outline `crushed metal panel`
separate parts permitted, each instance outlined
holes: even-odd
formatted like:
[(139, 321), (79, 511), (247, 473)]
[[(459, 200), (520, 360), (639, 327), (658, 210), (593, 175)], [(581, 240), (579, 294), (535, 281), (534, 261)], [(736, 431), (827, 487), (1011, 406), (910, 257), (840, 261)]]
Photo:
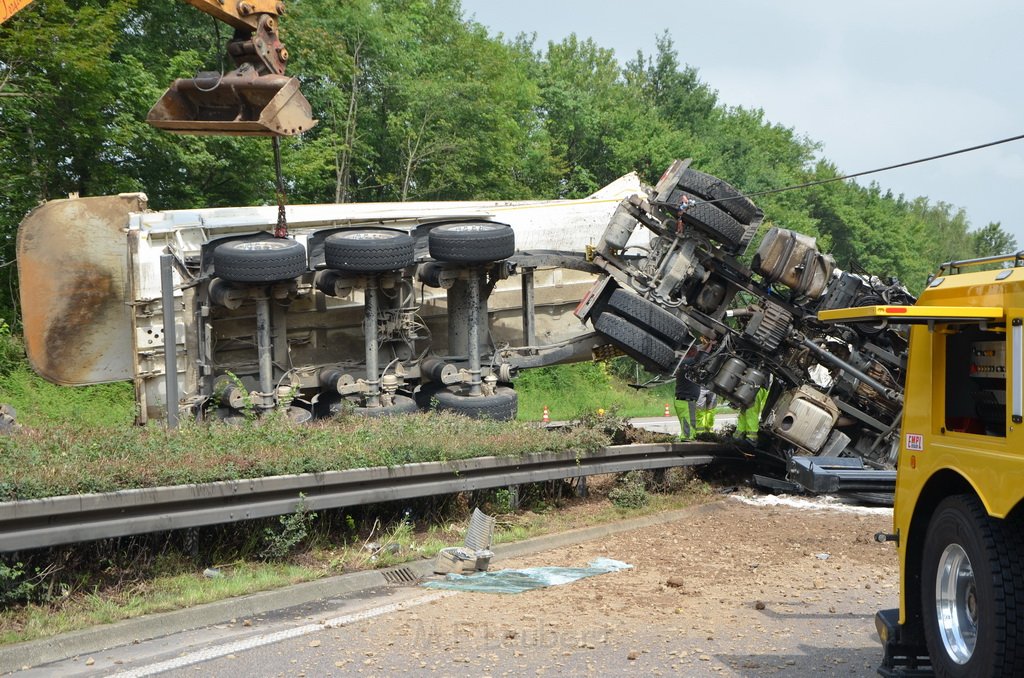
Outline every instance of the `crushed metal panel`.
[(25, 341), (30, 364), (36, 372), (49, 381), (64, 385), (83, 385), (129, 380), (133, 377), (133, 351), (125, 234), (130, 212), (140, 212), (146, 210), (146, 200), (143, 194), (124, 194), (119, 196), (51, 201), (31, 212), (22, 222), (18, 230), (17, 249)]

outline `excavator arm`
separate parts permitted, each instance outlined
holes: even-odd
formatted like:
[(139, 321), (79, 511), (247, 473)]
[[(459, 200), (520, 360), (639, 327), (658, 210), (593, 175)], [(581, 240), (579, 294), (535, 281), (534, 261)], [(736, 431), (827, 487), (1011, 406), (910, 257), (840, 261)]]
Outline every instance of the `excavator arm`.
[[(149, 112), (146, 120), (154, 126), (175, 133), (199, 135), (272, 136), (296, 135), (316, 126), (309, 103), (299, 91), (299, 80), (284, 75), (289, 53), (280, 40), (278, 20), (285, 10), (284, 3), (276, 0), (184, 0), (189, 4), (234, 28), (235, 32), (226, 49), (237, 67), (230, 73), (206, 72), (193, 78), (176, 80)], [(5, 21), (34, 0), (0, 0), (0, 23)]]
[(34, 0), (0, 0), (0, 23), (2, 23), (33, 1)]

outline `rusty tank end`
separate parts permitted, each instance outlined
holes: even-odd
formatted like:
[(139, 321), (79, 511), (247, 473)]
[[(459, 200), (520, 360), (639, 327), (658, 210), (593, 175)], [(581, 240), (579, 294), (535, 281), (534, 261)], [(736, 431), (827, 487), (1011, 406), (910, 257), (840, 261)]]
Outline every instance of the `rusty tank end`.
[(127, 380), (133, 378), (133, 356), (126, 231), (129, 213), (146, 210), (146, 198), (141, 193), (116, 196), (52, 201), (32, 211), (19, 227), (17, 245), (25, 341), (29, 361), (35, 371), (51, 382), (66, 385), (83, 385)]

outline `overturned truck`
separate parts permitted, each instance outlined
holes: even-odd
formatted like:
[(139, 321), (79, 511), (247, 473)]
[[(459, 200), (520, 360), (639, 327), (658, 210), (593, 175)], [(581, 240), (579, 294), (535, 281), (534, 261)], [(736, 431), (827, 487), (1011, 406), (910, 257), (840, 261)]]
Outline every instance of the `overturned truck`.
[(50, 201), (29, 214), (20, 226), (17, 243), (26, 345), (32, 368), (52, 382), (73, 385), (129, 380), (135, 384), (138, 422), (185, 417), (236, 418), (282, 408), (297, 421), (334, 416), (343, 410), (375, 417), (431, 407), (504, 420), (516, 416), (515, 376), (525, 368), (592, 359), (617, 348), (664, 376), (685, 373), (740, 408), (749, 406), (760, 389), (768, 389), (757, 453), (784, 464), (795, 456), (849, 458), (873, 468), (891, 468), (895, 461), (907, 334), (883, 322), (831, 325), (818, 321), (818, 311), (850, 306), (913, 302), (899, 282), (840, 271), (809, 237), (775, 227), (765, 234), (749, 266), (740, 260), (762, 224), (762, 212), (726, 183), (691, 168), (677, 161), (652, 189), (630, 173), (584, 200), (310, 205), (287, 207), (288, 237), (281, 237), (276, 207), (150, 211), (142, 194)]
[(802, 486), (817, 491), (863, 491), (891, 489), (895, 474), (873, 472), (894, 469), (899, 446), (898, 429), (902, 409), (908, 335), (906, 326), (883, 321), (831, 324), (819, 319), (822, 312), (854, 306), (913, 304), (914, 298), (899, 281), (838, 270), (832, 257), (819, 251), (813, 238), (774, 226), (765, 233), (749, 266), (739, 260), (762, 225), (763, 213), (748, 199), (724, 181), (690, 168), (687, 162), (676, 161), (655, 187), (621, 201), (596, 248), (594, 262), (605, 272), (580, 305), (577, 314), (624, 351), (657, 373), (683, 374), (706, 386), (740, 409), (751, 407), (760, 389), (766, 390), (756, 451), (762, 460), (786, 467)]

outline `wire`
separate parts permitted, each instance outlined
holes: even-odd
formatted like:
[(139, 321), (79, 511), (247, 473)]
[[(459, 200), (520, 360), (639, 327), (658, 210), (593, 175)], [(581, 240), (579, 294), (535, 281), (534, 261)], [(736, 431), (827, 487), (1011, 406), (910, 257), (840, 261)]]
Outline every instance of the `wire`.
[[(225, 75), (224, 53), (220, 50), (219, 55), (220, 72), (216, 83), (208, 89), (205, 89), (199, 86), (197, 78), (196, 82), (196, 89), (203, 93), (210, 93), (216, 90), (220, 85)], [(217, 19), (211, 15), (214, 24), (215, 32), (215, 43), (218, 48), (221, 42), (220, 29), (220, 25)]]
[[(742, 197), (749, 198), (757, 197), (817, 186), (901, 168), (967, 153), (1024, 139), (1024, 133), (1015, 136), (935, 155), (869, 170), (780, 188), (742, 194)], [(735, 197), (701, 201), (707, 204), (713, 204), (737, 199)]]

